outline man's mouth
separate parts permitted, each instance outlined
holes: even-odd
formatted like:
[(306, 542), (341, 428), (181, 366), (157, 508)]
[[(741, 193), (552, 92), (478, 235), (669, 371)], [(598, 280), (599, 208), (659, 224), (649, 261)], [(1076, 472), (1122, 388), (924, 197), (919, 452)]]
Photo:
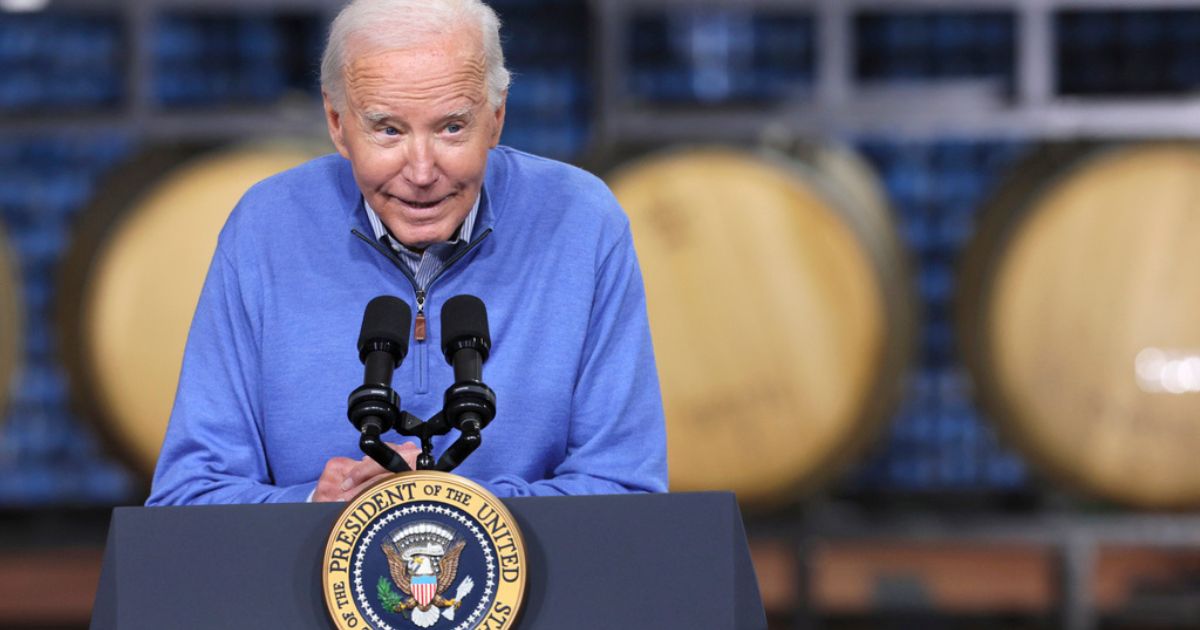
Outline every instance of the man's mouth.
[(400, 197), (393, 197), (407, 207), (417, 209), (427, 209), (435, 207), (439, 205), (449, 198), (452, 195), (447, 195), (436, 199), (426, 200), (420, 200), (408, 199)]

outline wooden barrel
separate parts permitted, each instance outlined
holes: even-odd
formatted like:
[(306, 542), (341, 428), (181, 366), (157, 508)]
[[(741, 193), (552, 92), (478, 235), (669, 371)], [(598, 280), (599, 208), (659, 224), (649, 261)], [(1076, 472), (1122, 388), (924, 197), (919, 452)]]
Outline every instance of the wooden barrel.
[(8, 245), (4, 230), (0, 227), (0, 421), (4, 420), (8, 407), (8, 398), (22, 353), (22, 323), (24, 315), (22, 295), (20, 289), (18, 268), (12, 250)]
[(149, 480), (163, 439), (177, 384), (186, 337), (221, 226), (243, 193), (255, 182), (312, 158), (320, 152), (313, 147), (294, 144), (255, 144), (226, 148), (174, 146), (150, 149), (117, 171), (85, 211), (61, 277), (59, 322), (76, 407), (83, 416), (95, 422), (110, 447), (133, 469)]
[(1109, 500), (1147, 508), (1200, 506), (1200, 285), (1194, 276), (1200, 268), (1200, 145), (1151, 143), (1097, 148), (1068, 147), (1045, 151), (1021, 167), (984, 211), (982, 225), (966, 259), (960, 283), (959, 312), (960, 338), (983, 405), (1012, 439), (1049, 474)]
[(770, 507), (790, 502), (847, 464), (875, 432), (896, 399), (911, 343), (913, 319), (910, 279), (886, 202), (867, 169), (847, 153), (824, 147), (787, 155), (716, 147), (674, 149), (633, 161), (618, 170), (609, 182), (630, 218), (647, 291), (648, 308), (667, 418), (669, 461), (672, 490), (733, 489), (746, 506)]

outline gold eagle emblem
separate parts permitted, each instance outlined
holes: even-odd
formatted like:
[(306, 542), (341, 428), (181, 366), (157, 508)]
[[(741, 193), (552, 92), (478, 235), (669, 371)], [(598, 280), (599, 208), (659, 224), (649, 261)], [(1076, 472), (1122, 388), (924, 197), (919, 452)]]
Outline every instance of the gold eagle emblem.
[(453, 619), (454, 613), (461, 605), (463, 598), (473, 589), (473, 580), (468, 576), (459, 585), (455, 597), (449, 599), (444, 595), (456, 579), (460, 557), (466, 545), (465, 541), (457, 537), (448, 527), (432, 522), (421, 522), (401, 529), (391, 534), (390, 539), (382, 545), (388, 564), (392, 580), (404, 595), (403, 599), (391, 606), (391, 611), (404, 614), (420, 627), (430, 627), (437, 621), (439, 612), (448, 619)]

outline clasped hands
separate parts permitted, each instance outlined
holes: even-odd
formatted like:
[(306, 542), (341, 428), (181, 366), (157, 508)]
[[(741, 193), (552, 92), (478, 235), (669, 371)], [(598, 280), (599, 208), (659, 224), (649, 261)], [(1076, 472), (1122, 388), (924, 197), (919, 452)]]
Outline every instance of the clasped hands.
[[(364, 456), (358, 460), (345, 457), (335, 457), (328, 460), (319, 478), (312, 499), (315, 502), (348, 501), (367, 487), (385, 477), (393, 474), (368, 456)], [(388, 443), (390, 447), (402, 457), (412, 470), (416, 470), (416, 460), (421, 451), (417, 444), (410, 442), (400, 444)]]

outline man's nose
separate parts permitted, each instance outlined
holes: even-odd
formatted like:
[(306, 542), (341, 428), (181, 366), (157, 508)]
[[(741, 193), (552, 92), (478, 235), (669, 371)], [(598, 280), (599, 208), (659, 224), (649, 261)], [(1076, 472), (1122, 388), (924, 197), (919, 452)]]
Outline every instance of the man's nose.
[(438, 176), (436, 153), (429, 140), (415, 139), (410, 146), (409, 155), (402, 173), (405, 179), (414, 187), (428, 187), (436, 183)]

